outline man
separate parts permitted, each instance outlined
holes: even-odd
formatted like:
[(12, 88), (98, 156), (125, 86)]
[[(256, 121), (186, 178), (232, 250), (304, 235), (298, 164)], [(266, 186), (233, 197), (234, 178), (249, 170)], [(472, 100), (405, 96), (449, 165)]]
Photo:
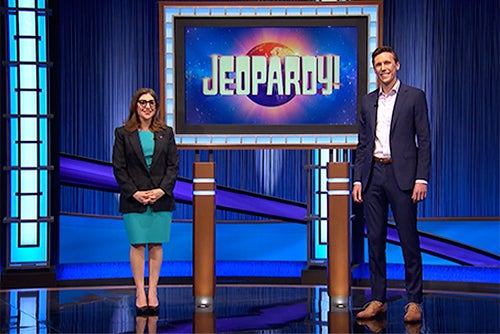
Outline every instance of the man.
[(383, 46), (376, 49), (372, 54), (372, 62), (380, 87), (363, 98), (358, 123), (358, 141), (355, 163), (352, 194), (354, 202), (363, 203), (368, 236), (370, 276), (372, 300), (356, 317), (360, 319), (371, 319), (386, 311), (386, 244), (388, 209), (390, 205), (396, 224), (404, 257), (406, 290), (408, 299), (404, 322), (420, 322), (422, 317), (422, 263), (417, 226), (417, 204), (426, 198), (430, 164), (430, 131), (426, 98), (424, 92), (416, 88), (405, 85), (398, 80), (397, 75), (400, 65), (397, 54), (391, 47)]

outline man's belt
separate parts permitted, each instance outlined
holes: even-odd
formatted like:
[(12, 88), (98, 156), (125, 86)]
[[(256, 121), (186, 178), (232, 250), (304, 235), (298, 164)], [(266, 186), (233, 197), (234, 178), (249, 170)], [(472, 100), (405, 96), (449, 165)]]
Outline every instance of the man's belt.
[(378, 162), (384, 164), (390, 164), (392, 163), (392, 159), (390, 158), (383, 158), (375, 157), (374, 155), (373, 160), (374, 162)]

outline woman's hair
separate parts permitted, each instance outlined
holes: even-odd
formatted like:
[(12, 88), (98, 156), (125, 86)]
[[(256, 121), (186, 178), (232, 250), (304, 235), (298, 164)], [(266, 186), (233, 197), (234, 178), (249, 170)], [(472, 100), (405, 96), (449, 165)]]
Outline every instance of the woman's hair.
[(148, 93), (154, 98), (155, 104), (155, 114), (151, 121), (149, 128), (151, 131), (155, 132), (166, 128), (165, 119), (165, 113), (160, 107), (159, 101), (156, 94), (154, 90), (150, 88), (139, 88), (134, 94), (131, 100), (129, 110), (129, 115), (127, 120), (125, 123), (125, 130), (129, 132), (133, 132), (138, 130), (140, 124), (139, 117), (137, 111), (137, 104), (141, 96)]
[(381, 46), (377, 48), (372, 52), (372, 64), (373, 64), (375, 57), (382, 53), (387, 52), (392, 54), (393, 58), (396, 63), (399, 63), (398, 55), (396, 53), (390, 46)]

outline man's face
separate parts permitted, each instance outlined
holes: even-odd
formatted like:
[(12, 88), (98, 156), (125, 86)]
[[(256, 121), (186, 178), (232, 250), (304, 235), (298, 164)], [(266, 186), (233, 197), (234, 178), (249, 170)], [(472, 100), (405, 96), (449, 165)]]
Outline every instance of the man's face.
[(400, 66), (399, 62), (396, 62), (392, 54), (388, 52), (383, 52), (375, 57), (373, 63), (375, 72), (379, 81), (385, 86), (390, 87), (396, 82), (397, 78), (396, 73), (398, 69), (399, 71)]

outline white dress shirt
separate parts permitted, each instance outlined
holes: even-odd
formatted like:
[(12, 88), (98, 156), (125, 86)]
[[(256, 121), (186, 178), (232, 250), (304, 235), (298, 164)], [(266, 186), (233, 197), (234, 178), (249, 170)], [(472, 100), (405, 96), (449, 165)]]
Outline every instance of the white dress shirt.
[(378, 99), (377, 108), (375, 139), (375, 146), (373, 154), (375, 157), (382, 158), (391, 158), (390, 141), (390, 135), (392, 115), (397, 95), (401, 84), (398, 79), (392, 88), (387, 94), (383, 92), (382, 88), (380, 88)]

